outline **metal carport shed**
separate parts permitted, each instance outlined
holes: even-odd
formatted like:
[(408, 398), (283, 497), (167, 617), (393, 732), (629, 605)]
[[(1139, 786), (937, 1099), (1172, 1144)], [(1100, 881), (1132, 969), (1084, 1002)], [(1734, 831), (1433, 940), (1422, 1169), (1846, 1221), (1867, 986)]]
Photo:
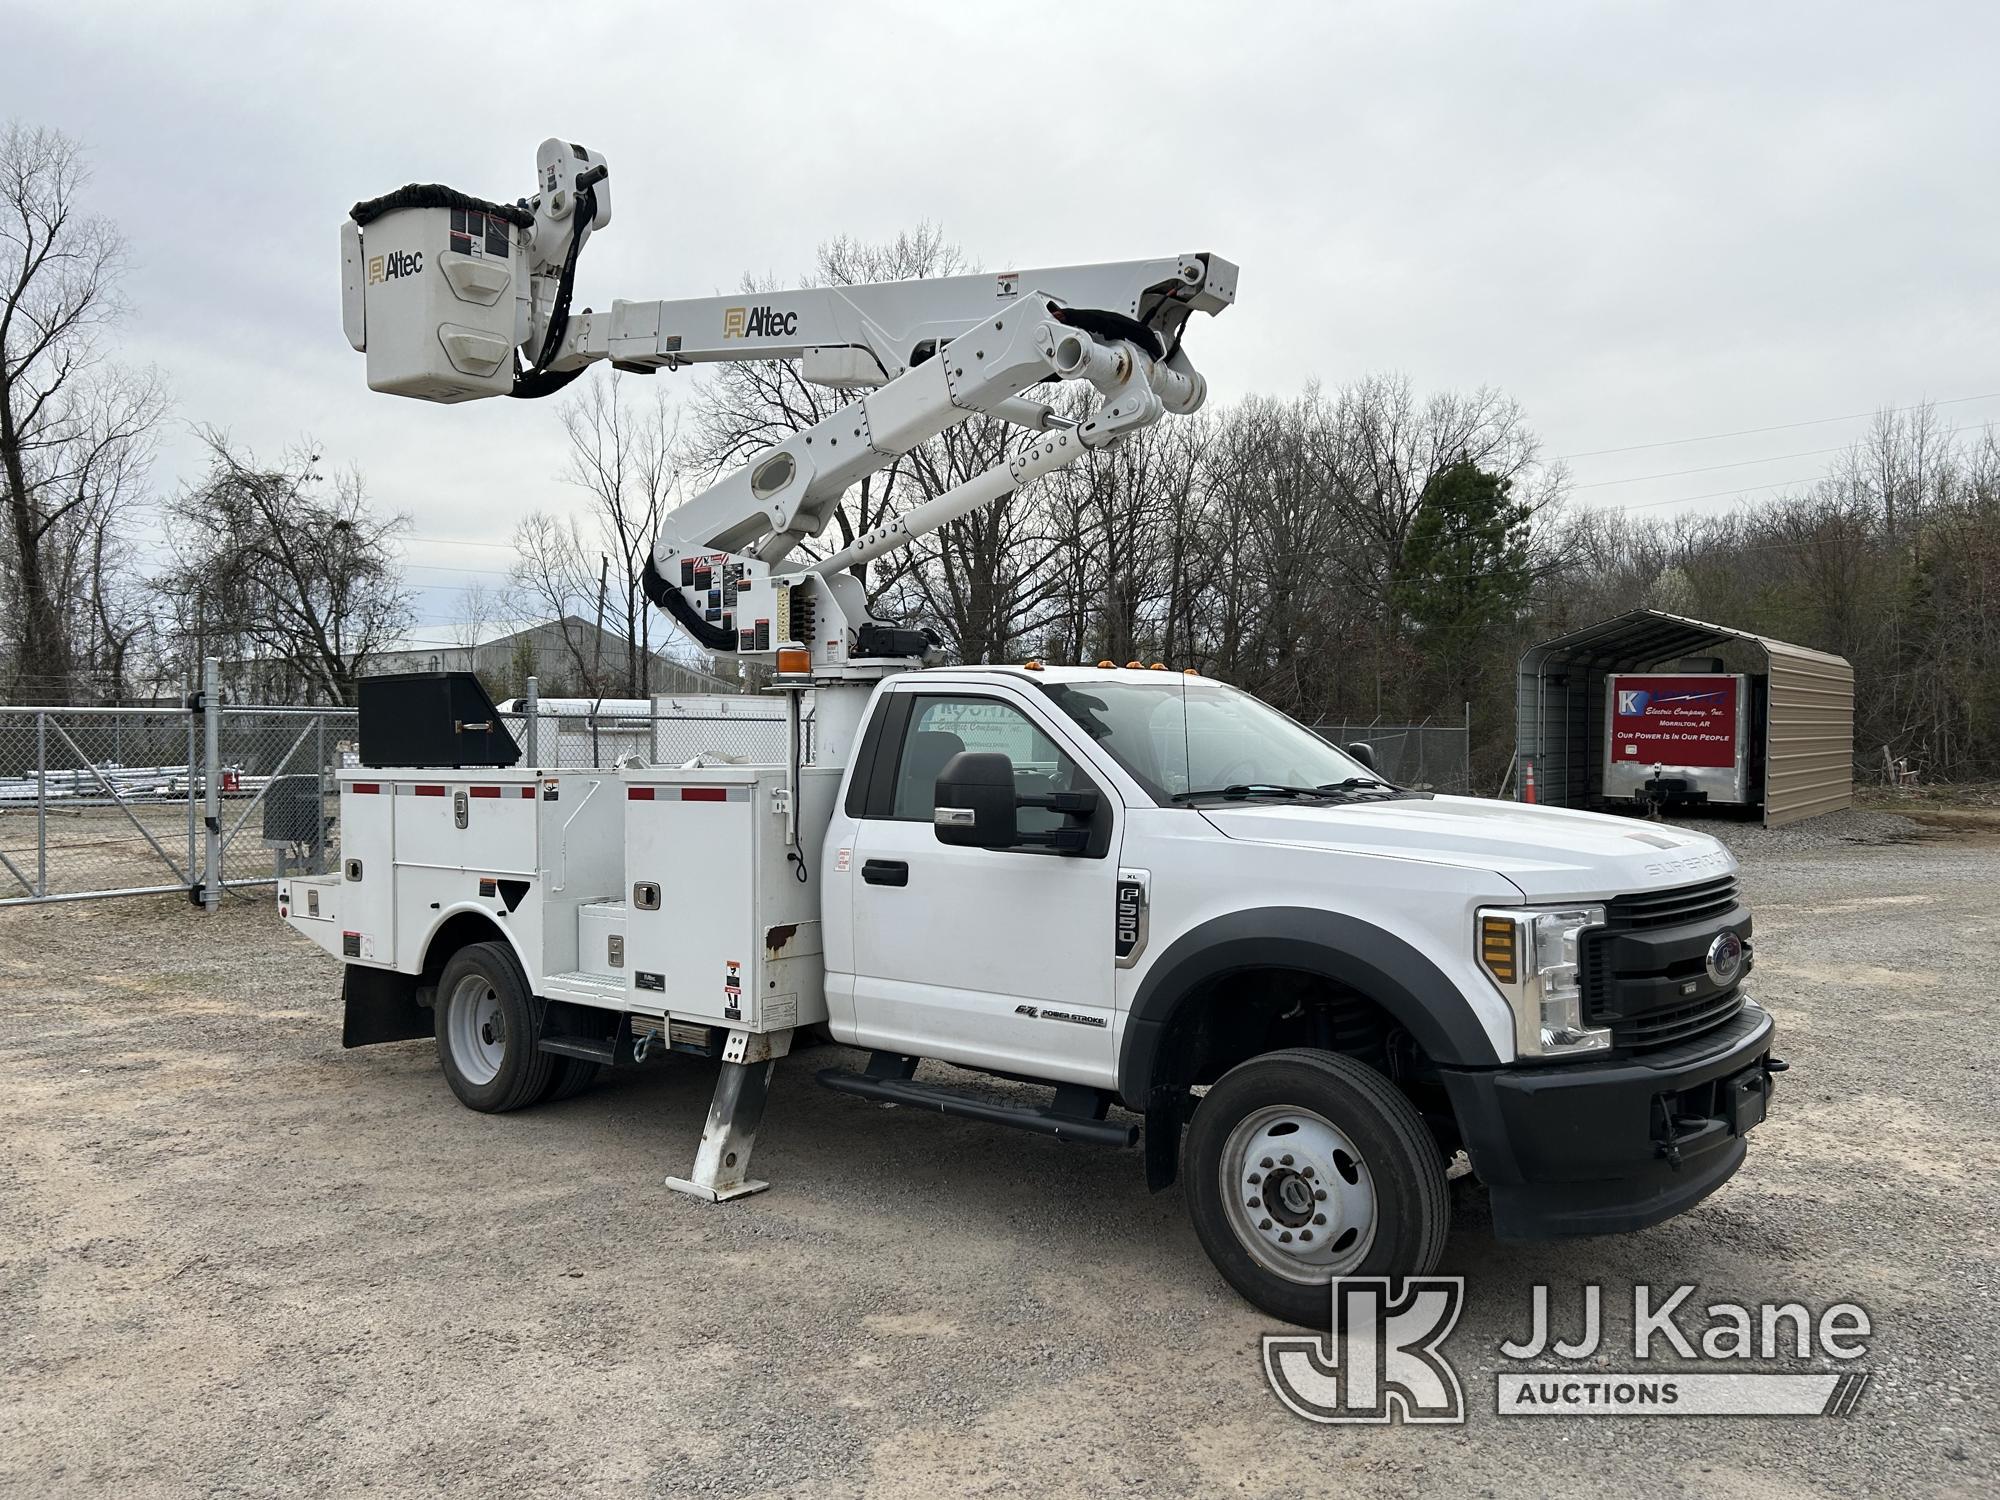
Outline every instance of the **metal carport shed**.
[(1538, 801), (1550, 806), (1591, 807), (1604, 805), (1607, 674), (1665, 669), (1694, 653), (1705, 653), (1729, 671), (1747, 674), (1754, 682), (1751, 753), (1765, 825), (1788, 823), (1852, 805), (1853, 672), (1846, 659), (1748, 632), (1651, 610), (1637, 610), (1535, 645), (1520, 660), (1517, 693), (1517, 788), (1532, 765)]

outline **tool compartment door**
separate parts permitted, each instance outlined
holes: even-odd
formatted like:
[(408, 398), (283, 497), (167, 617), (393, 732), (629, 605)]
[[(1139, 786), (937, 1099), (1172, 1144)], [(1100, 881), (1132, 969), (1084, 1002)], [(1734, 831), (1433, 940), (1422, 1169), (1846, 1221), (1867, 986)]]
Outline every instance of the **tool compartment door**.
[(759, 1030), (752, 964), (759, 956), (754, 918), (756, 772), (731, 768), (695, 771), (648, 768), (628, 772), (626, 786), (627, 958), (637, 1004), (655, 1003), (675, 1017)]
[(395, 954), (395, 786), (373, 771), (341, 779), (340, 822), (343, 877), (339, 901), (341, 935), (340, 954), (345, 960), (391, 965)]

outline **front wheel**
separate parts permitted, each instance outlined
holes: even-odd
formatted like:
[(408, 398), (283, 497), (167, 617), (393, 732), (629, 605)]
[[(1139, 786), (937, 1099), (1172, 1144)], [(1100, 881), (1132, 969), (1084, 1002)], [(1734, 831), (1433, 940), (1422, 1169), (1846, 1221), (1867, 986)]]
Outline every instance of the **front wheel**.
[(447, 963), (440, 979), (435, 1004), (436, 1036), (441, 1065), (451, 1090), (465, 1106), (483, 1112), (506, 1112), (538, 1101), (548, 1089), (552, 1058), (538, 1049), (540, 1010), (512, 953), (499, 943), (475, 943), (458, 950)]
[(1254, 1306), (1289, 1322), (1324, 1329), (1330, 1316), (1329, 1283), (1337, 1277), (1422, 1275), (1437, 1265), (1449, 1224), (1448, 1197), (1440, 1151), (1418, 1112), (1384, 1076), (1347, 1056), (1310, 1049), (1291, 1049), (1252, 1058), (1222, 1076), (1194, 1112), (1186, 1143), (1188, 1195), (1194, 1229), (1207, 1254), (1227, 1281)]

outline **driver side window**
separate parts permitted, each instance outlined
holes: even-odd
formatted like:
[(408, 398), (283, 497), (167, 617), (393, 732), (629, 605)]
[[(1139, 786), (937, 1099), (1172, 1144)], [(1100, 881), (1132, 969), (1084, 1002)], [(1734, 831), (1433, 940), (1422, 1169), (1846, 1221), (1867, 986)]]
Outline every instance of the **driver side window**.
[[(920, 695), (914, 703), (903, 739), (894, 784), (893, 817), (898, 820), (931, 822), (936, 778), (953, 756), (964, 750), (1004, 753), (1012, 765), (1017, 795), (1035, 796), (1093, 785), (1054, 741), (1018, 709), (994, 699), (965, 696)], [(1049, 831), (1065, 825), (1064, 816), (1047, 808), (1020, 808), (1017, 823), (1023, 832)]]

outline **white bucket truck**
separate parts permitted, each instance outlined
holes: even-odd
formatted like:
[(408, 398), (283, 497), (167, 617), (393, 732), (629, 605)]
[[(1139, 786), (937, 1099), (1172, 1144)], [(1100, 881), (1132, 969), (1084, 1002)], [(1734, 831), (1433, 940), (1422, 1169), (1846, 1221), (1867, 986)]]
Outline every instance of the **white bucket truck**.
[[(348, 1045), (434, 1035), (450, 1086), (473, 1109), (504, 1111), (576, 1092), (602, 1068), (694, 1053), (721, 1068), (708, 1125), (679, 1188), (714, 1201), (756, 1192), (751, 1147), (776, 1062), (809, 1025), (870, 1054), (863, 1071), (821, 1070), (818, 1081), (838, 1091), (1141, 1152), (1153, 1187), (1184, 1179), (1195, 1231), (1222, 1274), (1254, 1304), (1294, 1322), (1323, 1321), (1334, 1276), (1426, 1272), (1446, 1239), (1446, 1166), (1461, 1149), (1489, 1188), (1500, 1234), (1553, 1235), (1635, 1229), (1687, 1209), (1734, 1173), (1773, 1090), (1772, 1019), (1748, 995), (1750, 922), (1728, 853), (1710, 838), (1597, 815), (1406, 792), (1244, 692), (1162, 666), (935, 666), (928, 636), (869, 618), (855, 566), (1153, 421), (1198, 408), (1205, 390), (1182, 345), (1188, 319), (1233, 301), (1235, 269), (1214, 255), (569, 312), (577, 248), (602, 219), (602, 159), (555, 140), (543, 145), (537, 197), (501, 214), (522, 317), (514, 394), (545, 394), (597, 360), (647, 370), (709, 360), (796, 358), (806, 378), (858, 393), (849, 406), (767, 450), (669, 517), (648, 569), (648, 593), (703, 646), (768, 663), (787, 709), (789, 754), (772, 766), (627, 764), (610, 771), (527, 767), (472, 679), (379, 679), (364, 688), (361, 767), (342, 773), (343, 874), (281, 885), (285, 918), (345, 961)], [(496, 209), (443, 189), (413, 188), (354, 214), (348, 260), (363, 266), (428, 245), (412, 286), (350, 276), (347, 324), (377, 388), (449, 401), (485, 393), (462, 378), (450, 216)], [(855, 481), (975, 412), (1021, 425), (1024, 442), (1006, 461), (814, 563), (791, 559)], [(915, 1073), (924, 1059), (1048, 1087), (1045, 1100), (1011, 1107)], [(1081, 381), (1099, 400), (1079, 424), (1025, 396), (1052, 381)], [(796, 705), (816, 697), (810, 759)]]

